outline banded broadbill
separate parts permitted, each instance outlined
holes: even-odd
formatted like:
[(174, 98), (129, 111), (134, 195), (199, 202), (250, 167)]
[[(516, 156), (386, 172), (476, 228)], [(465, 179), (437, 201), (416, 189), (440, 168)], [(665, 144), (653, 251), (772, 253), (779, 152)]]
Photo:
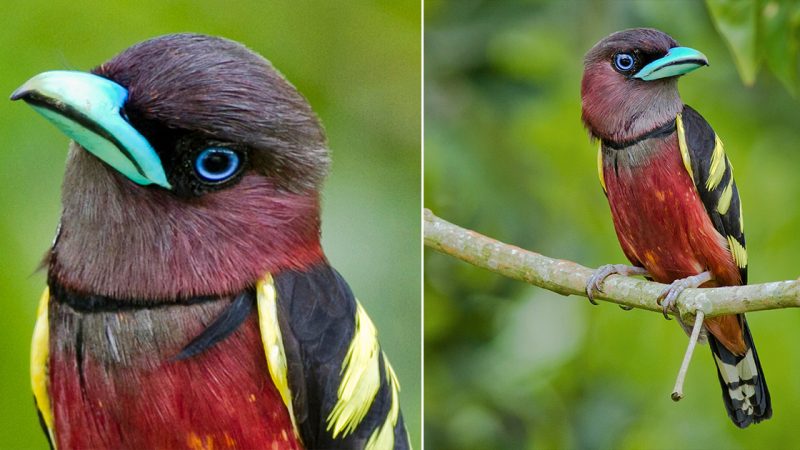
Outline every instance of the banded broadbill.
[(303, 97), (263, 58), (234, 41), (195, 34), (175, 34), (139, 43), (88, 73), (65, 71), (45, 72), (30, 79), (11, 96), (25, 101), (72, 138), (62, 190), (63, 216), (47, 262), (49, 286), (42, 297), (34, 333), (31, 371), (33, 388), (42, 424), (57, 449), (238, 448), (339, 448), (400, 449), (409, 447), (398, 400), (398, 381), (378, 342), (376, 329), (342, 277), (328, 264), (320, 244), (319, 189), (330, 162), (323, 128)]
[[(586, 54), (582, 88), (582, 118), (592, 137), (599, 141), (598, 166), (600, 181), (609, 203), (616, 232), (624, 253), (634, 266), (606, 265), (597, 270), (587, 286), (590, 299), (605, 277), (613, 273), (644, 275), (650, 279), (670, 285), (661, 296), (665, 316), (682, 290), (687, 288), (740, 285), (747, 283), (747, 260), (741, 204), (731, 165), (720, 139), (701, 115), (681, 100), (676, 85), (680, 76), (707, 64), (706, 56), (696, 50), (680, 46), (668, 34), (652, 29), (631, 29), (612, 34), (599, 42)], [(717, 368), (725, 406), (732, 421), (741, 428), (771, 417), (770, 395), (745, 317), (741, 314), (705, 319), (704, 326)]]

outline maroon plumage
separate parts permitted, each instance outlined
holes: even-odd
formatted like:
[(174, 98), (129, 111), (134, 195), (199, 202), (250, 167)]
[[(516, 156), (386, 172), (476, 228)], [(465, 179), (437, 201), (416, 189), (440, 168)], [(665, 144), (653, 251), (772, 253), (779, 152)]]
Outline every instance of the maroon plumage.
[[(95, 312), (89, 318), (65, 305), (56, 304), (51, 313), (52, 322), (57, 324), (56, 344), (50, 362), (50, 391), (54, 409), (58, 449), (210, 449), (303, 448), (294, 435), (291, 419), (269, 377), (256, 319), (253, 314), (229, 337), (196, 357), (178, 361), (172, 359), (191, 337), (201, 332), (223, 305), (210, 303), (200, 306), (171, 306), (156, 314), (149, 311), (119, 311)], [(161, 332), (151, 337), (150, 342), (168, 343), (155, 348), (145, 342), (134, 325), (150, 320), (158, 321)]]

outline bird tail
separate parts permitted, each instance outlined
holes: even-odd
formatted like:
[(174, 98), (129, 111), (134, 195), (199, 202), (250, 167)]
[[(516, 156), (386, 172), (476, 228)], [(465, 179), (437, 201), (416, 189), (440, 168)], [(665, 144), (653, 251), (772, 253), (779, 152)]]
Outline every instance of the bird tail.
[(739, 355), (734, 354), (709, 333), (708, 339), (718, 371), (718, 375), (722, 390), (723, 398), (729, 417), (738, 427), (743, 428), (771, 417), (772, 413), (770, 396), (750, 331), (744, 316), (740, 314), (739, 318), (746, 348), (745, 354)]

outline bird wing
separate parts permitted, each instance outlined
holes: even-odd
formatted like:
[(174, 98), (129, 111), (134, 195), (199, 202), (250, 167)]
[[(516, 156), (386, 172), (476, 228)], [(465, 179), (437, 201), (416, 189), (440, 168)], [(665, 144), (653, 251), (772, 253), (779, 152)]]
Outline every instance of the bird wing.
[(406, 449), (408, 444), (398, 399), (399, 386), (394, 371), (380, 348), (375, 327), (343, 278), (325, 262), (303, 271), (288, 271), (265, 277), (257, 285), (257, 304), (262, 337), (271, 376), (291, 414), (297, 432), (307, 448), (327, 448)]
[[(677, 116), (676, 125), (680, 149), (684, 165), (691, 176), (707, 212), (716, 230), (727, 240), (728, 247), (741, 276), (742, 285), (747, 283), (747, 256), (743, 226), (741, 204), (731, 165), (724, 151), (722, 142), (702, 116), (689, 106), (685, 106), (683, 112)], [(744, 314), (731, 316), (719, 316), (703, 322), (710, 333), (709, 342), (718, 370), (718, 377), (723, 390), (723, 398), (729, 415), (737, 426), (743, 427), (771, 417), (770, 397), (765, 382), (763, 373)]]
[(42, 427), (48, 439), (51, 448), (54, 448), (55, 441), (54, 437), (53, 416), (48, 388), (48, 372), (47, 368), (49, 355), (49, 328), (48, 317), (50, 293), (46, 287), (40, 299), (37, 311), (37, 317), (32, 338), (30, 367), (31, 383), (35, 402)]
[(715, 228), (727, 241), (729, 249), (741, 275), (742, 284), (747, 284), (747, 258), (741, 204), (737, 187), (733, 175), (733, 168), (725, 153), (722, 142), (705, 119), (687, 104), (677, 117), (676, 124), (680, 149), (684, 165), (692, 178), (707, 212)]

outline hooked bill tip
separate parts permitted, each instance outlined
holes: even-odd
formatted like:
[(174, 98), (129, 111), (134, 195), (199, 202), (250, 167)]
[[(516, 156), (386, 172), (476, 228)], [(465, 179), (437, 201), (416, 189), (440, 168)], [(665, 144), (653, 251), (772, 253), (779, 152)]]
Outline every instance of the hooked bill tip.
[(21, 100), (19, 99), (24, 99), (30, 91), (26, 88), (24, 86), (17, 89), (11, 94), (10, 99), (12, 101)]
[(30, 96), (36, 92), (36, 88), (33, 86), (31, 86), (31, 79), (29, 79), (13, 91), (10, 96), (10, 101), (23, 100), (27, 100)]

